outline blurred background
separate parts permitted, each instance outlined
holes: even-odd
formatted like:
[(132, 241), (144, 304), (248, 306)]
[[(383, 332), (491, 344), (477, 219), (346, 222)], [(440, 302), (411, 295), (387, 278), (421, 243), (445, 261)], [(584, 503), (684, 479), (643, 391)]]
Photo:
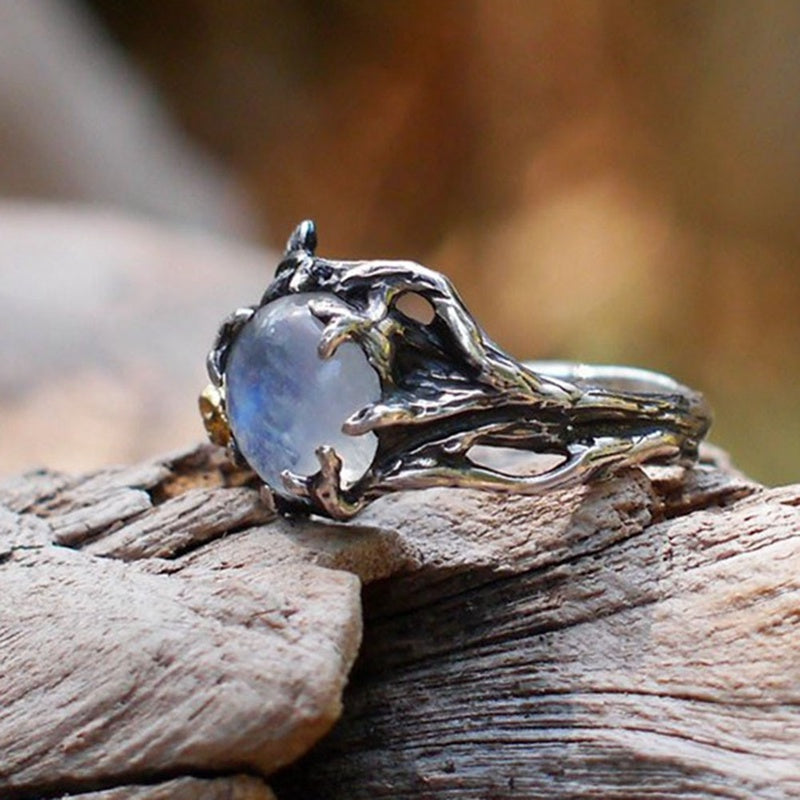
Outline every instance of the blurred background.
[(0, 0), (0, 420), (0, 474), (43, 464), (77, 470), (149, 455), (201, 438), (194, 396), (203, 383), (203, 359), (220, 317), (259, 298), (290, 229), (303, 217), (316, 218), (324, 256), (413, 258), (448, 274), (492, 337), (520, 358), (558, 358), (639, 365), (668, 372), (707, 393), (717, 413), (711, 439), (729, 450), (740, 468), (768, 484), (800, 480), (800, 4), (788, 0), (695, 3), (684, 0), (294, 0), (137, 0)]

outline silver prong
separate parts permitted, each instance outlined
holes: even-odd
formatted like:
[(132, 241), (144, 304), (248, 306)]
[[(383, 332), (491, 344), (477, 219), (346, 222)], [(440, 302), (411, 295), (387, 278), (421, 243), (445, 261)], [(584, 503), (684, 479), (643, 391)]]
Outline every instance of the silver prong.
[(285, 252), (287, 255), (293, 252), (301, 251), (313, 256), (317, 245), (317, 236), (315, 223), (311, 220), (305, 220), (298, 224), (290, 236), (287, 242)]

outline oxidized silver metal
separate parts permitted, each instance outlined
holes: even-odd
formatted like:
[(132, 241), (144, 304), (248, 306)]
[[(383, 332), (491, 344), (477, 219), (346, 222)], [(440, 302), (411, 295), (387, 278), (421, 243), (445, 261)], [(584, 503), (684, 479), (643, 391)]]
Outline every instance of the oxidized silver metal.
[[(378, 438), (377, 452), (367, 473), (346, 491), (340, 484), (341, 462), (335, 451), (321, 443), (317, 451), (319, 471), (309, 477), (283, 472), (284, 487), (295, 500), (277, 499), (282, 510), (315, 513), (342, 520), (353, 516), (374, 499), (390, 491), (450, 486), (530, 494), (601, 477), (622, 466), (653, 461), (692, 464), (710, 424), (710, 411), (702, 395), (657, 372), (616, 366), (597, 367), (565, 362), (519, 363), (496, 346), (476, 323), (446, 277), (414, 262), (385, 260), (343, 261), (315, 257), (316, 233), (313, 222), (305, 221), (291, 234), (284, 257), (258, 306), (238, 309), (223, 322), (206, 363), (212, 384), (201, 397), (201, 408), (211, 440), (227, 446), (233, 457), (242, 460), (225, 415), (225, 370), (227, 353), (239, 331), (262, 305), (291, 293), (326, 292), (330, 299), (314, 302), (310, 310), (324, 325), (319, 346), (320, 358), (329, 358), (346, 339), (358, 344), (381, 379), (381, 400), (344, 420), (343, 431), (354, 435), (371, 430)], [(477, 445), (559, 455), (563, 462), (543, 473), (519, 476), (473, 462), (468, 451)], [(406, 293), (421, 295), (433, 307), (433, 319), (427, 325), (399, 311), (396, 301)]]

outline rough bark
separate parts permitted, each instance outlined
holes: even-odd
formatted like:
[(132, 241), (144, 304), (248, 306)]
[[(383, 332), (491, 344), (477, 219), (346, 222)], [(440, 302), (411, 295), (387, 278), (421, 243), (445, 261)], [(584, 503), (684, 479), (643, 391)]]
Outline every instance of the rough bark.
[[(146, 797), (267, 797), (266, 778), (281, 800), (296, 798), (793, 797), (800, 793), (800, 577), (800, 487), (766, 490), (720, 468), (630, 470), (602, 483), (532, 499), (444, 489), (384, 498), (350, 525), (280, 519), (259, 503), (246, 475), (231, 471), (210, 447), (84, 479), (41, 472), (0, 485), (0, 577), (4, 598), (0, 613), (0, 796)], [(363, 585), (364, 641), (344, 697), (344, 714), (331, 733), (294, 765), (280, 770), (316, 743), (338, 716), (343, 688), (360, 639), (359, 579)], [(168, 781), (179, 781), (183, 795), (169, 795)]]

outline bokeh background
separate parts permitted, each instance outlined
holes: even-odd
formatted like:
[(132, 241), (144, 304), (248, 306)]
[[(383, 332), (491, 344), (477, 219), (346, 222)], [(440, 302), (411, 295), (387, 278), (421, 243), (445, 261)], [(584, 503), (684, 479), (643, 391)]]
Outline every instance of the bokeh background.
[(707, 392), (717, 413), (712, 435), (745, 471), (769, 484), (800, 479), (800, 4), (787, 0), (696, 3), (683, 0), (294, 0), (136, 0), (0, 0), (0, 337), (0, 473), (43, 464), (78, 470), (176, 447), (202, 436), (193, 403), (216, 322), (237, 304), (254, 302), (267, 281), (277, 252), (296, 221), (316, 218), (323, 254), (345, 257), (409, 257), (447, 273), (493, 338), (517, 356), (635, 364), (665, 371)]

